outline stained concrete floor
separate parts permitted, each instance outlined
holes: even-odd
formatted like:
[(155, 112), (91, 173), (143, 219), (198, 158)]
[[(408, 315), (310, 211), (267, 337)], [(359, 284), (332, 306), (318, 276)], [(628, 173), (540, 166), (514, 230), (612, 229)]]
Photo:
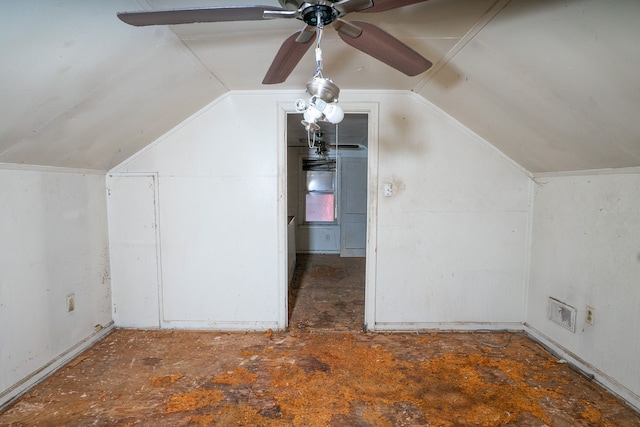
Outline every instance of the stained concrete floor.
[(195, 425), (302, 426), (640, 426), (640, 416), (596, 384), (577, 373), (521, 333), (363, 333), (364, 260), (315, 255), (298, 257), (299, 268), (291, 288), (290, 330), (278, 332), (233, 333), (204, 331), (151, 331), (117, 330), (32, 390), (0, 416), (0, 426), (190, 426)]

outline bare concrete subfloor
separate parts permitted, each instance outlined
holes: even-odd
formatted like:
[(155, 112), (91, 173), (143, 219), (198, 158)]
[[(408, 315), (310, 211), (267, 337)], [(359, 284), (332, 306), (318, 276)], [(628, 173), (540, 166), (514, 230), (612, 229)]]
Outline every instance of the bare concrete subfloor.
[[(525, 426), (640, 426), (640, 415), (616, 400), (613, 396), (554, 357), (523, 334), (497, 333), (363, 333), (364, 259), (303, 256), (299, 258), (300, 271), (292, 286), (290, 331), (239, 333), (200, 331), (151, 331), (117, 330), (36, 387), (0, 416), (0, 426), (188, 426), (205, 425), (228, 426)], [(360, 277), (351, 281), (345, 271), (361, 271)], [(314, 295), (316, 302), (306, 300)]]

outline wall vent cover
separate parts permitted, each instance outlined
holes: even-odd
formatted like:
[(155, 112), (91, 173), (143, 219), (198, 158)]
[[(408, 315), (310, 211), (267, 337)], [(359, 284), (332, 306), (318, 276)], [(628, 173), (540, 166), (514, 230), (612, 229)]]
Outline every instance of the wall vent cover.
[(575, 333), (576, 315), (576, 309), (554, 298), (549, 297), (547, 315), (548, 319), (561, 326)]

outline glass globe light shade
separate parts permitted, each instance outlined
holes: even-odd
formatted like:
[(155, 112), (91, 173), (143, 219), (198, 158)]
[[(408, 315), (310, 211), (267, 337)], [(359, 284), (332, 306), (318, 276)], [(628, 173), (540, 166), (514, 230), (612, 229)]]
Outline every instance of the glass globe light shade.
[(329, 104), (324, 110), (325, 120), (333, 124), (338, 124), (343, 120), (344, 116), (344, 112), (341, 107), (335, 104)]

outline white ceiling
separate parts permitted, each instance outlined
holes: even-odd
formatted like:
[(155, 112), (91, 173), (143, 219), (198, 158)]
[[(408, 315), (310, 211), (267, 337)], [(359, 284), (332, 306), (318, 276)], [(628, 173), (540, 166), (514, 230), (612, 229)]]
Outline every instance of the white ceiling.
[[(383, 13), (352, 13), (346, 18), (374, 23), (435, 63), (431, 70), (414, 77), (406, 76), (344, 44), (330, 28), (323, 36), (324, 70), (344, 91), (353, 89), (414, 91), (444, 110), (533, 173), (640, 166), (640, 0), (431, 0)], [(316, 68), (312, 48), (283, 85), (261, 86), (262, 79), (282, 41), (305, 24), (295, 19), (132, 28), (116, 19), (117, 11), (240, 4), (236, 1), (212, 0), (110, 0), (76, 0), (49, 2), (33, 0), (5, 0), (0, 18), (1, 91), (0, 104), (0, 162), (108, 170), (142, 148), (228, 90), (298, 90), (304, 87)], [(277, 0), (242, 1), (242, 5), (278, 5)]]

